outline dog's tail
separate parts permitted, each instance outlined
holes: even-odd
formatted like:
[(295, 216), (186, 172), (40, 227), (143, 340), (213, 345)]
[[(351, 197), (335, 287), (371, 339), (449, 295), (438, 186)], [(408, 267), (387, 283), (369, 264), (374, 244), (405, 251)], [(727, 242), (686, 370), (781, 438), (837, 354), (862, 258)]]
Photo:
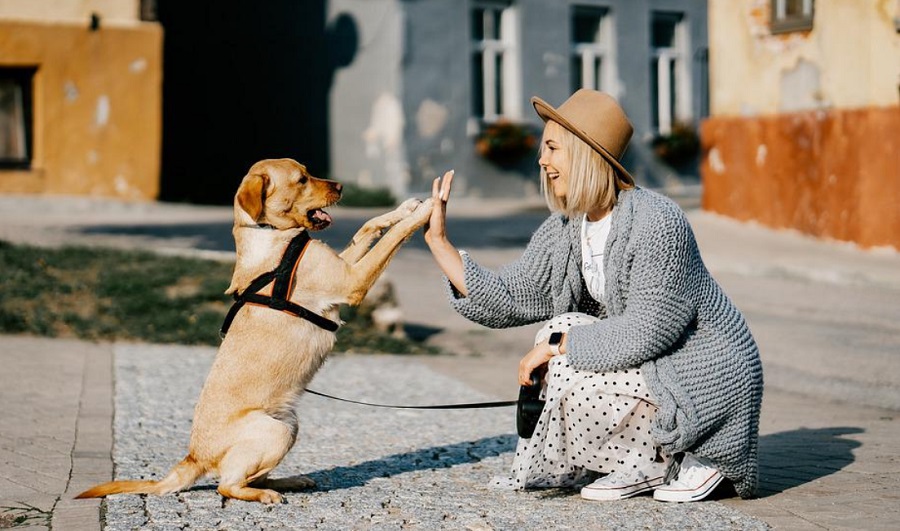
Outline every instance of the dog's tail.
[(193, 456), (189, 455), (176, 465), (166, 477), (159, 481), (142, 481), (136, 480), (114, 481), (95, 486), (77, 495), (75, 499), (94, 498), (103, 497), (114, 494), (126, 493), (147, 494), (155, 494), (159, 495), (172, 493), (186, 488), (192, 485), (207, 472), (206, 468), (195, 460)]

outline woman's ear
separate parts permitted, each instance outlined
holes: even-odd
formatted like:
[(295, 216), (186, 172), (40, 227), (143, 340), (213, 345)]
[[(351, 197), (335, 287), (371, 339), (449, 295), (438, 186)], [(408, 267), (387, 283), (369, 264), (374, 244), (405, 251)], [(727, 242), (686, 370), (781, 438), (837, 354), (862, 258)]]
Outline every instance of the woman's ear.
[(264, 208), (266, 197), (266, 191), (269, 179), (267, 175), (263, 173), (257, 174), (249, 174), (243, 180), (240, 186), (236, 197), (238, 205), (256, 222), (260, 221), (264, 214)]

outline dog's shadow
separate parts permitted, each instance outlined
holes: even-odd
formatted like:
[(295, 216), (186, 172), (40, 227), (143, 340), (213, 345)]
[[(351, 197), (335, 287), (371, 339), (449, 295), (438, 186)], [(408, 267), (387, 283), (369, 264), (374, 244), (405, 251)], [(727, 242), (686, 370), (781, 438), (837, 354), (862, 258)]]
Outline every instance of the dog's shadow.
[(851, 451), (861, 446), (860, 442), (843, 437), (847, 435), (863, 433), (864, 429), (856, 427), (831, 427), (811, 429), (803, 428), (761, 436), (759, 443), (759, 489), (758, 496), (762, 498), (778, 494), (792, 488), (838, 472), (856, 459)]
[(437, 470), (464, 464), (476, 463), (488, 458), (514, 451), (518, 439), (513, 433), (440, 446), (436, 446), (403, 453), (395, 454), (349, 466), (341, 466), (304, 474), (316, 481), (315, 491), (324, 492), (363, 486), (373, 479), (390, 477), (409, 472), (424, 470)]

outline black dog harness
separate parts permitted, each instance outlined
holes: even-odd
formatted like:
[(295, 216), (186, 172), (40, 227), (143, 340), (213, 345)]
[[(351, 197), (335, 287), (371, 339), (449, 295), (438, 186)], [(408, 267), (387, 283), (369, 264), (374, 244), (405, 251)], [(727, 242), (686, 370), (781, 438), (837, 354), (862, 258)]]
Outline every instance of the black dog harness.
[[(280, 263), (275, 270), (263, 274), (258, 277), (241, 293), (234, 293), (235, 301), (225, 318), (220, 333), (223, 338), (230, 327), (233, 320), (240, 309), (246, 304), (263, 306), (305, 319), (326, 330), (334, 332), (340, 328), (338, 324), (288, 300), (293, 290), (293, 283), (295, 272), (307, 246), (311, 239), (308, 232), (304, 230), (292, 239), (284, 253)], [(257, 292), (274, 281), (271, 296), (262, 295)]]

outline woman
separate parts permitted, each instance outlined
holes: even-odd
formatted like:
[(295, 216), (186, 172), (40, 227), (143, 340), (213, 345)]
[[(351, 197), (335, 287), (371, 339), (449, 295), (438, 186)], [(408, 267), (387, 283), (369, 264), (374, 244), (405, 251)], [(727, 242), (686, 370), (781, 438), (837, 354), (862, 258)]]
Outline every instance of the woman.
[(757, 347), (742, 316), (703, 265), (690, 225), (681, 209), (669, 199), (634, 185), (634, 179), (619, 162), (634, 130), (620, 107), (608, 94), (581, 89), (556, 109), (537, 97), (531, 101), (545, 124), (540, 159), (542, 189), (552, 214), (536, 231), (521, 258), (495, 272), (481, 267), (451, 244), (444, 225), (453, 172), (434, 182), (435, 206), (424, 238), (446, 277), (452, 306), (464, 317), (489, 327), (502, 328), (549, 320), (519, 364), (519, 382), (528, 386), (532, 372), (545, 373), (545, 406), (533, 437), (519, 441), (511, 478), (502, 482), (514, 488), (572, 486), (598, 474), (606, 474), (580, 489), (583, 498), (598, 500), (622, 499), (652, 490), (654, 498), (663, 501), (695, 501), (706, 497), (727, 477), (741, 497), (752, 497), (757, 484), (758, 423), (762, 392), (762, 372)]

